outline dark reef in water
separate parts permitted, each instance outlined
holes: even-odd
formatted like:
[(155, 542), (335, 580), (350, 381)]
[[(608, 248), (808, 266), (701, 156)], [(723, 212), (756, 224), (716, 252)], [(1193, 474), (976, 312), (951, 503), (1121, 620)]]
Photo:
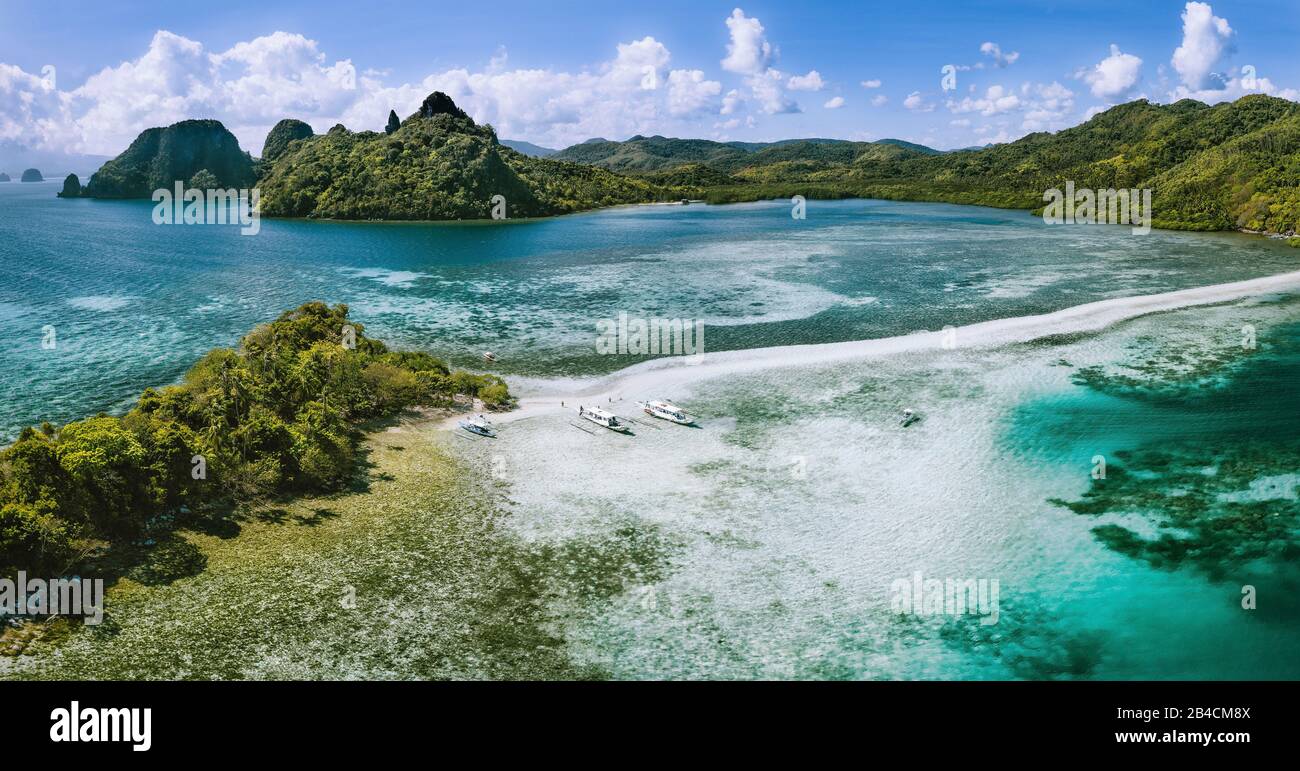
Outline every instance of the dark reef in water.
[(979, 616), (963, 616), (952, 619), (940, 628), (940, 637), (948, 646), (968, 654), (983, 653), (996, 659), (1009, 669), (1016, 677), (1029, 680), (1088, 679), (1100, 663), (1105, 649), (1106, 636), (1099, 631), (1074, 629), (1063, 624), (1056, 613), (1050, 613), (1032, 600), (1020, 600), (1031, 604), (1016, 608), (1003, 608), (998, 624), (983, 625)]
[[(1114, 522), (1092, 528), (1098, 540), (1114, 551), (1166, 570), (1192, 565), (1215, 580), (1261, 565), (1285, 566), (1300, 563), (1300, 506), (1294, 481), (1260, 485), (1258, 480), (1300, 470), (1300, 442), (1284, 446), (1264, 442), (1215, 449), (1207, 445), (1115, 453), (1122, 464), (1109, 464), (1105, 479), (1094, 479), (1089, 490), (1078, 501), (1051, 500), (1081, 515), (1134, 514), (1145, 517), (1155, 533), (1149, 537)], [(1253, 488), (1254, 496), (1248, 499), (1241, 494)]]
[[(1089, 368), (1081, 369), (1075, 381), (1100, 393), (1157, 404), (1165, 421), (1187, 421), (1186, 432), (1170, 431), (1160, 441), (1109, 454), (1104, 478), (1094, 478), (1079, 500), (1049, 500), (1083, 516), (1114, 518), (1093, 528), (1094, 537), (1111, 550), (1162, 569), (1195, 568), (1214, 580), (1240, 577), (1253, 571), (1293, 571), (1300, 562), (1300, 416), (1293, 403), (1300, 378), (1300, 326), (1288, 325), (1271, 330), (1268, 351), (1246, 359), (1228, 352), (1177, 364), (1178, 376), (1160, 376), (1168, 362), (1161, 356), (1124, 368), (1141, 376)], [(1133, 517), (1145, 523), (1135, 529)]]

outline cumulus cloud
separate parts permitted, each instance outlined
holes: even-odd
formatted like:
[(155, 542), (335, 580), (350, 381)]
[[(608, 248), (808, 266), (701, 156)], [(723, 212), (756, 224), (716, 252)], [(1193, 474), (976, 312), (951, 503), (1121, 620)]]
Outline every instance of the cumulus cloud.
[(736, 7), (725, 21), (729, 34), (729, 41), (726, 47), (727, 55), (721, 62), (722, 69), (743, 76), (747, 93), (729, 94), (723, 105), (722, 114), (733, 114), (744, 103), (751, 100), (758, 110), (769, 115), (802, 112), (798, 103), (787, 94), (787, 90), (818, 91), (825, 86), (821, 76), (815, 69), (805, 75), (788, 77), (773, 66), (776, 58), (775, 47), (771, 44), (759, 19), (746, 16), (742, 9)]
[(842, 96), (837, 96), (832, 98), (824, 103), (824, 108), (829, 109), (837, 109), (843, 107), (845, 104), (845, 100)]
[(698, 113), (710, 108), (715, 103), (715, 99), (721, 92), (721, 84), (716, 81), (707, 80), (702, 70), (674, 70), (669, 73), (668, 84), (668, 106), (670, 114), (677, 116), (684, 116)]
[(873, 97), (870, 104), (874, 107), (878, 107), (882, 106), (888, 102), (888, 97), (882, 94)]
[(720, 111), (720, 115), (730, 115), (735, 113), (740, 109), (743, 104), (744, 98), (741, 92), (736, 89), (731, 89), (722, 100), (722, 105)]
[(1226, 19), (1214, 16), (1212, 6), (1201, 2), (1188, 2), (1181, 16), (1183, 23), (1183, 37), (1181, 45), (1176, 48), (1172, 57), (1172, 64), (1186, 87), (1193, 90), (1203, 89), (1208, 85), (1223, 85), (1222, 79), (1214, 77), (1214, 69), (1224, 54), (1231, 51), (1234, 32)]
[(199, 41), (160, 29), (140, 55), (92, 73), (79, 87), (59, 89), (43, 77), (0, 62), (0, 139), (13, 139), (36, 149), (110, 155), (120, 152), (141, 130), (190, 118), (220, 119), (250, 152), (258, 153), (268, 130), (283, 117), (302, 118), (321, 133), (339, 122), (354, 130), (381, 129), (390, 110), (409, 116), (434, 89), (446, 92), (478, 122), (491, 122), (501, 136), (560, 146), (595, 136), (626, 136), (639, 133), (692, 133), (702, 115), (715, 114), (751, 127), (755, 116), (800, 112), (794, 93), (822, 91), (827, 84), (818, 69), (792, 75), (775, 68), (777, 49), (768, 39), (761, 22), (737, 8), (724, 20), (730, 36), (722, 68), (741, 77), (729, 90), (700, 69), (673, 69), (670, 49), (651, 36), (619, 43), (606, 60), (581, 69), (511, 68), (507, 52), (500, 48), (483, 66), (442, 69), (417, 80), (394, 83), (386, 71), (347, 59), (327, 56), (317, 42), (300, 34), (278, 31), (214, 50)]
[(1233, 52), (1235, 33), (1226, 19), (1215, 16), (1210, 5), (1199, 2), (1187, 2), (1181, 16), (1183, 37), (1181, 43), (1174, 52), (1171, 62), (1182, 82), (1167, 94), (1171, 101), (1190, 98), (1209, 103), (1232, 101), (1251, 93), (1261, 93), (1292, 100), (1300, 99), (1300, 92), (1292, 88), (1281, 88), (1250, 65), (1219, 70), (1224, 59)]
[(813, 91), (818, 91), (822, 89), (825, 84), (821, 76), (817, 70), (812, 70), (807, 75), (790, 77), (787, 83), (787, 87), (792, 90)]
[(167, 31), (158, 31), (142, 56), (92, 74), (80, 88), (58, 92), (43, 79), (10, 65), (0, 64), (0, 136), (40, 149), (112, 155), (122, 150), (142, 129), (200, 116), (220, 119), (239, 139), (242, 146), (256, 155), (269, 128), (285, 116), (304, 119), (320, 132), (339, 122), (355, 130), (381, 128), (390, 109), (401, 115), (411, 114), (431, 91), (444, 90), (479, 122), (491, 122), (501, 135), (563, 145), (597, 135), (616, 136), (687, 129), (683, 121), (698, 114), (717, 112), (722, 86), (699, 70), (669, 70), (670, 50), (651, 36), (617, 45), (614, 57), (588, 70), (567, 72), (544, 69), (507, 69), (505, 53), (500, 51), (481, 71), (459, 68), (432, 73), (417, 83), (386, 84), (377, 70), (358, 72), (351, 60), (329, 60), (314, 41), (296, 33), (277, 32), (235, 44), (226, 51), (210, 52), (201, 43)]
[(1196, 90), (1190, 89), (1184, 85), (1177, 86), (1167, 95), (1170, 101), (1190, 98), (1210, 104), (1226, 101), (1234, 101), (1239, 98), (1251, 94), (1260, 93), (1295, 101), (1300, 101), (1300, 92), (1293, 88), (1282, 88), (1273, 83), (1271, 79), (1261, 76), (1251, 68), (1234, 68), (1213, 83), (1213, 87)]
[[(59, 92), (50, 78), (26, 72), (18, 67), (0, 63), (0, 140), (26, 140), (34, 133), (45, 139), (67, 141), (66, 127), (69, 122), (70, 99), (67, 94)], [(58, 142), (42, 142), (38, 144), (43, 150)]]
[(1019, 96), (1010, 92), (1001, 85), (993, 85), (987, 89), (984, 96), (980, 98), (965, 97), (960, 102), (950, 101), (946, 104), (952, 112), (957, 114), (975, 112), (985, 116), (991, 116), (1017, 109), (1021, 106), (1021, 100)]
[(1017, 52), (1011, 52), (1004, 54), (1000, 46), (994, 42), (984, 42), (980, 47), (980, 52), (985, 55), (991, 58), (995, 67), (1002, 68), (1015, 63), (1018, 59), (1020, 54)]
[(913, 91), (903, 100), (903, 105), (906, 109), (919, 112), (930, 112), (934, 110), (935, 105), (925, 100), (919, 91)]
[(742, 9), (736, 7), (726, 21), (731, 41), (727, 45), (727, 55), (720, 63), (724, 70), (738, 74), (751, 75), (759, 74), (766, 70), (772, 58), (772, 47), (766, 38), (763, 27), (758, 19), (747, 17)]
[(775, 69), (768, 69), (766, 72), (748, 77), (745, 81), (753, 97), (763, 112), (767, 114), (781, 114), (796, 113), (801, 111), (799, 105), (787, 95), (783, 88), (784, 74)]
[[(1058, 82), (1045, 83), (1023, 82), (1016, 92), (1001, 85), (990, 86), (980, 96), (968, 96), (959, 101), (949, 100), (945, 105), (953, 114), (976, 114), (988, 118), (1003, 116), (994, 122), (999, 125), (999, 141), (1009, 141), (1011, 122), (1005, 117), (1013, 113), (1021, 115), (1020, 132), (1058, 130), (1074, 124), (1074, 92)], [(954, 127), (970, 127), (973, 123), (970, 119), (962, 118), (949, 122)], [(977, 128), (977, 133), (985, 133), (993, 129), (987, 125)]]
[(876, 89), (881, 87), (882, 83), (881, 79), (870, 79), (861, 81), (861, 86), (866, 89)]
[(1114, 101), (1126, 96), (1132, 92), (1140, 80), (1142, 61), (1139, 57), (1121, 52), (1117, 45), (1110, 44), (1110, 55), (1089, 70), (1082, 70), (1075, 75), (1088, 84), (1095, 97)]
[(1059, 130), (1071, 124), (1075, 105), (1073, 92), (1058, 82), (1054, 81), (1049, 84), (1023, 84), (1021, 91), (1024, 96), (1024, 117), (1021, 128), (1027, 131)]

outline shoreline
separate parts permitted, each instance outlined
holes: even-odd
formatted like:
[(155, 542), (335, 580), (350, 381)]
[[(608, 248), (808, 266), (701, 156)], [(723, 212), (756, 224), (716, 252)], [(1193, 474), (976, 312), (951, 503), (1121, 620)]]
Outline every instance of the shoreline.
[[(1154, 313), (1233, 301), (1281, 291), (1300, 290), (1300, 270), (1276, 275), (1155, 294), (1100, 300), (1041, 315), (1011, 317), (952, 328), (951, 332), (924, 330), (900, 336), (831, 343), (756, 348), (703, 354), (704, 361), (689, 365), (687, 357), (669, 356), (638, 363), (611, 374), (584, 379), (544, 379), (515, 381), (533, 394), (519, 398), (516, 408), (491, 415), (494, 423), (505, 423), (576, 409), (578, 404), (607, 407), (637, 400), (668, 397), (665, 391), (724, 376), (795, 367), (822, 366), (843, 362), (943, 348), (945, 334), (953, 335), (955, 349), (1002, 347), (1058, 335), (1099, 332), (1115, 324)], [(458, 415), (434, 422), (437, 429), (455, 429)]]
[[(307, 216), (261, 215), (270, 220), (297, 222), (434, 225), (496, 224), (542, 222), (568, 217), (627, 208), (693, 205), (727, 206), (786, 200), (783, 195), (712, 202), (707, 197), (618, 203), (551, 214), (526, 217), (510, 217), (500, 220), (484, 217), (449, 219), (433, 219), (340, 218)], [(1034, 215), (1036, 208), (991, 203), (976, 203), (939, 198), (901, 198), (856, 194), (841, 196), (808, 196), (808, 200), (825, 201), (839, 201), (854, 200), (906, 203), (929, 203), (1023, 212)], [(1233, 233), (1260, 237), (1289, 243), (1297, 238), (1296, 234), (1238, 228), (1204, 230), (1192, 227), (1173, 227), (1152, 223), (1152, 230), (1176, 233)], [(146, 198), (123, 198), (79, 195), (67, 198), (94, 200), (152, 202)], [(701, 188), (706, 197), (712, 188)], [(45, 179), (41, 182), (59, 182), (55, 179)]]

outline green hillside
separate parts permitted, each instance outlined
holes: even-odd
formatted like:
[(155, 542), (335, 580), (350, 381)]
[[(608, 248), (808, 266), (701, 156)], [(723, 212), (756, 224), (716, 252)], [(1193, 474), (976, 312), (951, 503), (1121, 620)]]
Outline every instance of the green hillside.
[(701, 197), (716, 203), (802, 195), (812, 198), (866, 197), (963, 203), (1027, 209), (1042, 207), (1044, 191), (1073, 181), (1076, 188), (1153, 190), (1153, 224), (1158, 227), (1203, 230), (1243, 229), (1291, 235), (1300, 227), (1300, 104), (1264, 95), (1253, 95), (1213, 106), (1190, 100), (1162, 106), (1140, 100), (1115, 107), (1081, 125), (1052, 134), (1035, 132), (1017, 141), (981, 149), (944, 153), (894, 140), (869, 143), (804, 140), (754, 146), (656, 137), (580, 145), (557, 154), (633, 175), (645, 175), (662, 184), (691, 186), (680, 197)]
[(150, 128), (141, 133), (122, 154), (104, 164), (91, 178), (81, 195), (97, 198), (149, 198), (156, 189), (172, 189), (177, 181), (187, 184), (201, 171), (209, 172), (203, 179), (215, 178), (215, 185), (224, 188), (249, 188), (255, 179), (254, 163), (248, 154), (240, 149), (237, 139), (217, 120), (187, 120), (162, 128)]
[(832, 139), (797, 139), (766, 143), (720, 142), (710, 140), (636, 136), (624, 142), (604, 140), (590, 141), (561, 150), (551, 157), (557, 160), (567, 160), (597, 166), (625, 174), (660, 172), (690, 164), (703, 164), (727, 174), (733, 174), (745, 169), (789, 161), (819, 163), (819, 168), (850, 163), (861, 153), (885, 147), (919, 156), (937, 154), (936, 150), (898, 140), (883, 140), (879, 143), (857, 142)]
[(1213, 106), (1190, 100), (1163, 106), (1140, 100), (1113, 108), (1076, 127), (979, 149), (945, 153), (896, 139), (862, 142), (818, 138), (756, 143), (637, 136), (623, 142), (593, 139), (543, 158), (531, 157), (501, 144), (491, 126), (477, 124), (444, 94), (435, 93), (412, 115), (383, 132), (353, 132), (340, 125), (321, 136), (299, 121), (283, 120), (268, 137), (261, 163), (256, 165), (217, 121), (190, 121), (144, 132), (122, 155), (104, 165), (81, 194), (96, 197), (141, 197), (207, 170), (224, 187), (246, 187), (258, 176), (263, 214), (270, 216), (414, 220), (488, 218), (494, 196), (504, 196), (509, 217), (546, 216), (627, 203), (700, 198), (716, 203), (802, 195), (809, 198), (867, 197), (962, 203), (1026, 209), (1042, 207), (1044, 191), (1073, 182), (1078, 189), (1151, 189), (1156, 227), (1204, 230), (1241, 229), (1291, 235), (1300, 227), (1300, 103), (1258, 94)]
[(493, 196), (504, 196), (509, 217), (546, 216), (619, 204), (671, 198), (673, 194), (645, 180), (621, 176), (593, 166), (529, 157), (500, 144), (491, 126), (479, 126), (442, 93), (433, 94), (392, 133), (352, 132), (340, 125), (319, 136), (296, 140), (262, 170), (262, 213), (271, 216), (407, 220), (469, 219), (490, 217)]

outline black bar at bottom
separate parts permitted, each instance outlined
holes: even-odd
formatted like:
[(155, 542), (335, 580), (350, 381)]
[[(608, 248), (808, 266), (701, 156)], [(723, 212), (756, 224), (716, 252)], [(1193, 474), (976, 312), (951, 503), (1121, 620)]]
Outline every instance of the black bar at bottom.
[[(156, 682), (13, 682), (0, 685), (0, 725), (5, 725), (7, 759), (28, 750), (49, 762), (70, 754), (180, 755), (203, 759), (259, 753), (266, 747), (312, 755), (370, 748), (428, 750), (432, 744), (520, 752), (531, 746), (545, 756), (561, 746), (599, 737), (637, 744), (650, 757), (684, 741), (825, 749), (847, 745), (980, 753), (994, 748), (1007, 757), (1044, 749), (1063, 759), (1075, 753), (1244, 753), (1284, 749), (1294, 743), (1297, 683), (1250, 682), (898, 683), (678, 683)], [(149, 751), (133, 751), (131, 742), (52, 741), (50, 732), (75, 701), (81, 729), (104, 708), (149, 709)]]

